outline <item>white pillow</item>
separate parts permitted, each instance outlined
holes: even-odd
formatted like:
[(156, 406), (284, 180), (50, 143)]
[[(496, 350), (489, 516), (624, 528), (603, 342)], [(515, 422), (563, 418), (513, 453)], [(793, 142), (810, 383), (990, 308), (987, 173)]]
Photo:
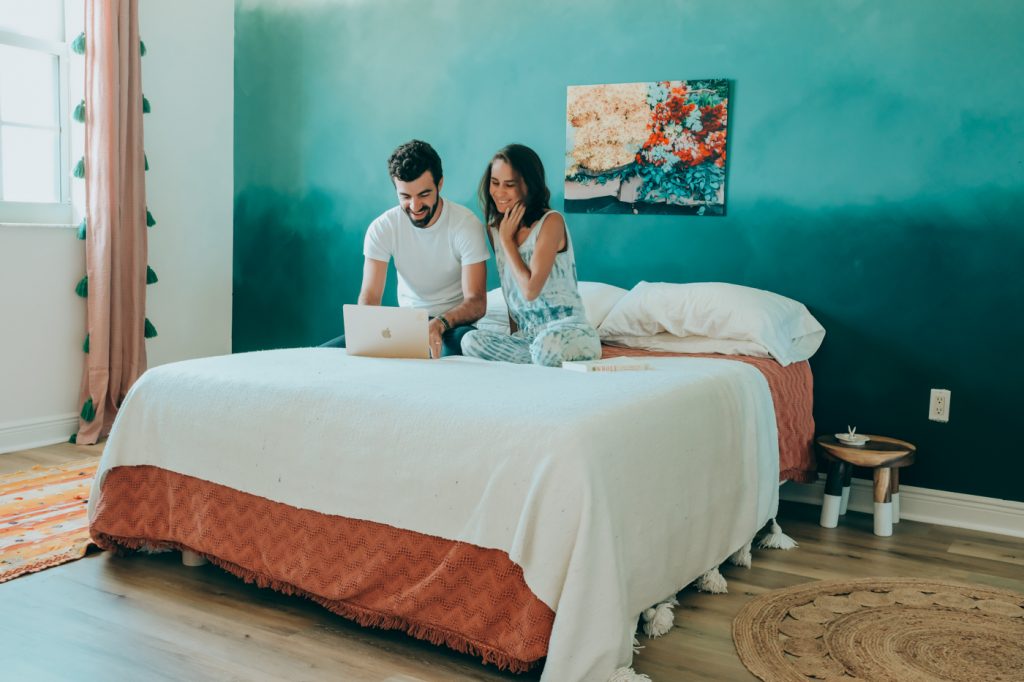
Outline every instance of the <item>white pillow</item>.
[(577, 286), (585, 308), (587, 319), (595, 329), (601, 325), (609, 313), (620, 300), (628, 293), (627, 289), (604, 283), (598, 282), (580, 281)]
[(678, 337), (701, 336), (721, 340), (750, 341), (760, 345), (783, 366), (810, 358), (821, 345), (825, 331), (804, 305), (791, 299), (764, 290), (724, 283), (697, 283), (685, 284), (640, 282), (618, 302), (602, 323), (599, 330), (602, 338), (628, 336), (649, 337), (666, 332)]
[[(578, 286), (588, 320), (595, 329), (599, 327), (615, 304), (628, 293), (626, 289), (599, 282), (579, 282)], [(506, 302), (501, 288), (497, 288), (487, 292), (487, 309), (484, 317), (476, 323), (478, 329), (487, 329), (508, 334), (509, 330), (508, 314)]]
[(703, 336), (693, 336), (679, 337), (666, 332), (650, 336), (614, 336), (603, 338), (603, 342), (611, 345), (655, 351), (682, 353), (738, 355), (766, 358), (772, 357), (765, 348), (756, 342), (730, 339), (716, 339)]

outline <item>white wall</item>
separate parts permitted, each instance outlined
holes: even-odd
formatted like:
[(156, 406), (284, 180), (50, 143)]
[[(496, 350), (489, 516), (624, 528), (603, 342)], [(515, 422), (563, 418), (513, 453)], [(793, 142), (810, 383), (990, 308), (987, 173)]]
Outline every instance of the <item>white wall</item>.
[[(147, 342), (149, 365), (231, 352), (231, 327), (233, 163), (233, 74), (234, 2), (181, 0), (173, 3), (140, 2), (140, 32), (148, 50), (143, 62), (143, 89), (153, 108), (145, 118), (145, 145), (151, 169), (147, 175), (147, 200), (158, 224), (149, 231), (149, 262), (161, 280), (148, 288), (147, 314), (160, 334)], [(75, 239), (75, 228), (0, 226), (0, 453), (64, 440), (77, 429), (78, 393), (83, 360), (85, 305), (72, 291), (84, 272), (83, 243)]]
[(147, 175), (147, 202), (158, 224), (149, 231), (149, 262), (161, 280), (148, 288), (148, 315), (160, 334), (148, 342), (149, 366), (183, 359), (231, 352), (233, 196), (234, 1), (179, 0), (175, 2), (140, 2), (140, 33), (148, 49), (143, 62), (143, 89), (152, 106), (152, 113), (145, 116), (145, 144), (151, 169)]

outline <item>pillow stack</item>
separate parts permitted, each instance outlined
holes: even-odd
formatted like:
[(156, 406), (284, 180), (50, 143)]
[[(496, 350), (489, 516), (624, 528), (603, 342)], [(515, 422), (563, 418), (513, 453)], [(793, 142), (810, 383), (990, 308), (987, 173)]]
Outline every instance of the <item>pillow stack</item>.
[(685, 284), (641, 282), (617, 302), (598, 327), (602, 340), (609, 343), (647, 349), (691, 353), (720, 353), (772, 357), (784, 366), (807, 359), (813, 355), (821, 345), (826, 331), (801, 303), (768, 291), (727, 283), (697, 283)]

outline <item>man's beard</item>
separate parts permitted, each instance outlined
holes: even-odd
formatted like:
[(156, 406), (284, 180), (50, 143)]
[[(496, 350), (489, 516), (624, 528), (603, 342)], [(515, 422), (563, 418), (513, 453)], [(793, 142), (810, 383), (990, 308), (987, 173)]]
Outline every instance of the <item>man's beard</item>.
[(418, 219), (414, 219), (410, 209), (406, 208), (407, 215), (414, 226), (421, 228), (426, 227), (435, 216), (440, 201), (438, 201), (429, 209), (425, 217)]

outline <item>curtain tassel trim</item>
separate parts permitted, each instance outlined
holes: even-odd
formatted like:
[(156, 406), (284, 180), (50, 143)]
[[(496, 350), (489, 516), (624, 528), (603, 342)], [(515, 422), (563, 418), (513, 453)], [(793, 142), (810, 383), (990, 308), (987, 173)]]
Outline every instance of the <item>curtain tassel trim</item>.
[(78, 240), (85, 240), (87, 232), (87, 219), (83, 218), (78, 227), (77, 236)]
[(83, 352), (87, 354), (90, 352), (90, 334), (87, 333), (83, 343)]
[(143, 94), (142, 103), (142, 110), (145, 115), (151, 113), (151, 106), (149, 101)]
[(73, 114), (74, 120), (80, 123), (85, 123), (85, 102), (83, 98), (75, 108)]
[(78, 296), (85, 298), (88, 296), (88, 277), (86, 274), (79, 282), (76, 286), (75, 291)]
[(82, 408), (80, 415), (83, 420), (87, 422), (92, 422), (95, 418), (96, 412), (92, 398), (90, 397), (85, 403)]
[(85, 54), (86, 44), (86, 37), (84, 31), (76, 37), (72, 43), (71, 48), (76, 54), (83, 55)]
[(158, 282), (158, 278), (156, 273), (151, 267), (147, 265), (147, 272), (146, 281), (147, 285), (154, 284)]
[(156, 337), (158, 333), (155, 327), (148, 318), (145, 318), (144, 327), (144, 337), (148, 339)]
[(141, 57), (145, 57), (147, 53), (147, 49), (144, 42), (140, 40), (140, 55)]
[(77, 163), (74, 169), (73, 174), (75, 178), (81, 179), (85, 177), (85, 161), (83, 156)]
[(156, 225), (156, 221), (149, 209), (147, 207), (146, 212), (146, 223), (147, 227), (152, 227)]

